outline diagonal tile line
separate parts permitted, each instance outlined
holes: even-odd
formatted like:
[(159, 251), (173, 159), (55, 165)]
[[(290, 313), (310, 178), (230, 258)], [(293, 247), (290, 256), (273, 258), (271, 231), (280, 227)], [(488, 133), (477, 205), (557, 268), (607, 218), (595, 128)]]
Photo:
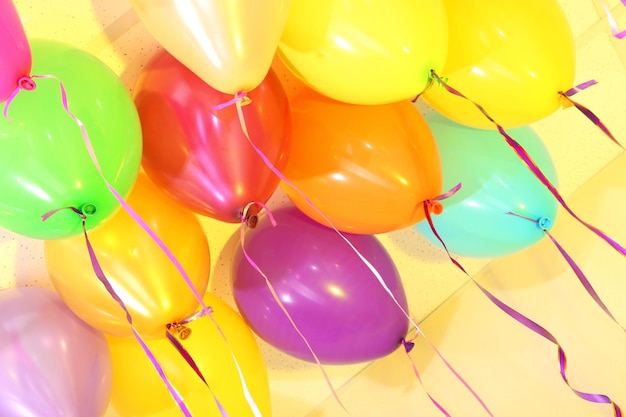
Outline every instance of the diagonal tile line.
[(111, 23), (102, 30), (99, 34), (84, 45), (83, 49), (93, 54), (97, 54), (111, 45), (119, 38), (130, 30), (135, 25), (140, 22), (139, 18), (132, 7), (131, 7)]

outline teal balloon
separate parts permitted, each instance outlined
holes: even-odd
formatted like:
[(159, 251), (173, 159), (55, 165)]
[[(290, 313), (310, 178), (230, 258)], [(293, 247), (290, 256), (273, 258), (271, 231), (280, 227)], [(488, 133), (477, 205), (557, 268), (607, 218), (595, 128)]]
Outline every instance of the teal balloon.
[(131, 96), (115, 73), (93, 55), (68, 45), (48, 40), (32, 40), (33, 75), (52, 75), (57, 78), (33, 78), (37, 88), (30, 90), (22, 90), (9, 105), (8, 120), (0, 116), (0, 227), (25, 236), (40, 239), (52, 239), (68, 237), (82, 232), (80, 216), (69, 210), (61, 210), (42, 222), (42, 216), (50, 211), (71, 206), (83, 211), (87, 215), (86, 222), (87, 230), (97, 227), (121, 207), (104, 182), (91, 159), (79, 127), (63, 109), (59, 80), (66, 90), (70, 111), (84, 124), (105, 178), (123, 196), (127, 196), (135, 182), (140, 167), (142, 144), (140, 122)]
[[(533, 245), (546, 235), (536, 223), (506, 213), (510, 212), (535, 220), (542, 219), (542, 225), (548, 231), (556, 219), (558, 207), (556, 199), (552, 195), (508, 145), (498, 131), (477, 129), (458, 124), (436, 113), (427, 115), (426, 119), (438, 145), (442, 166), (444, 190), (448, 190), (461, 182), (461, 189), (454, 195), (442, 201), (443, 213), (431, 217), (436, 229), (451, 253), (467, 257), (482, 258), (499, 257), (515, 253)], [(540, 138), (532, 128), (526, 126), (507, 130), (508, 134), (516, 140), (529, 154), (548, 179), (557, 187), (557, 175), (551, 156)], [(442, 247), (426, 220), (414, 225), (418, 232), (436, 246)]]

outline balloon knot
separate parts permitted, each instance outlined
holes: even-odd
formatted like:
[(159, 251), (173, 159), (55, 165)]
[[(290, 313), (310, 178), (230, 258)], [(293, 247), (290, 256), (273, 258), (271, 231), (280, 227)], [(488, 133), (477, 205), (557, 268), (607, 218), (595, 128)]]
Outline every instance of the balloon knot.
[(411, 341), (408, 341), (403, 338), (402, 340), (401, 338), (401, 344), (402, 344), (404, 348), (406, 353), (410, 353), (414, 347), (415, 345), (415, 343)]
[(34, 90), (36, 88), (36, 84), (34, 80), (29, 76), (24, 76), (19, 78), (17, 83), (20, 89), (30, 91)]
[(241, 211), (241, 222), (247, 226), (252, 229), (256, 227), (258, 223), (258, 216), (262, 208), (260, 204), (252, 202), (247, 204)]
[(440, 87), (447, 83), (448, 81), (448, 77), (442, 77), (437, 74), (434, 69), (431, 69), (429, 76), (429, 79), (433, 82), (434, 82)]
[(443, 212), (444, 208), (442, 203), (436, 200), (428, 200), (427, 203), (428, 209), (430, 214), (439, 215)]
[(188, 338), (191, 334), (192, 333), (191, 329), (179, 323), (171, 323), (166, 325), (166, 327), (168, 331), (182, 340), (184, 340)]
[(537, 225), (539, 228), (543, 230), (547, 230), (551, 228), (553, 223), (552, 222), (549, 218), (545, 217), (539, 217), (541, 218), (537, 219)]
[(565, 109), (572, 107), (574, 104), (572, 100), (565, 93), (561, 92), (559, 92), (559, 102), (562, 108)]
[(95, 214), (97, 210), (95, 205), (91, 203), (87, 203), (81, 206), (80, 212), (86, 216), (94, 215)]

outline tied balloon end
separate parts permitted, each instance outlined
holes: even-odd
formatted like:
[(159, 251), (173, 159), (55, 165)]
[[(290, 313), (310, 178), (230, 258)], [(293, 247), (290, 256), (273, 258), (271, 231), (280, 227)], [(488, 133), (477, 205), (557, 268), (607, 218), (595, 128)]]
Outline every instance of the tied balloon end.
[(415, 346), (415, 343), (411, 341), (407, 341), (406, 339), (402, 338), (401, 341), (401, 343), (407, 354), (411, 352)]
[(253, 229), (257, 226), (258, 222), (258, 217), (263, 207), (260, 204), (252, 202), (247, 204), (240, 212), (240, 217), (242, 224), (246, 226), (251, 229)]
[(83, 204), (80, 208), (80, 212), (85, 216), (91, 216), (96, 214), (97, 208), (95, 204), (91, 203), (85, 203), (87, 204)]
[(438, 75), (434, 69), (431, 69), (429, 74), (430, 84), (435, 83), (440, 87), (445, 87), (448, 81), (448, 77), (443, 77)]
[(505, 214), (514, 216), (535, 223), (536, 227), (540, 229), (545, 232), (552, 228), (553, 222), (550, 218), (546, 217), (540, 217), (535, 219), (528, 217), (512, 212), (508, 212)]
[(24, 76), (19, 78), (17, 82), (18, 86), (21, 90), (31, 91), (35, 89), (36, 88), (36, 84), (34, 80), (29, 76)]
[(36, 84), (32, 77), (28, 75), (20, 77), (17, 81), (17, 85), (13, 92), (9, 96), (5, 103), (3, 111), (3, 116), (7, 121), (13, 122), (13, 120), (8, 116), (8, 112), (11, 104), (18, 94), (23, 90), (27, 91), (31, 91), (36, 88)]
[(191, 329), (179, 323), (170, 323), (166, 325), (167, 330), (173, 335), (178, 337), (178, 338), (182, 340), (186, 340), (191, 334), (192, 333)]
[(426, 200), (425, 202), (426, 208), (428, 211), (430, 215), (439, 215), (443, 212), (444, 208), (442, 203), (440, 201), (434, 200)]
[(245, 106), (251, 103), (252, 99), (248, 95), (246, 91), (241, 91), (236, 93), (232, 99), (226, 102), (213, 106), (213, 109), (218, 110), (234, 105), (241, 107)]

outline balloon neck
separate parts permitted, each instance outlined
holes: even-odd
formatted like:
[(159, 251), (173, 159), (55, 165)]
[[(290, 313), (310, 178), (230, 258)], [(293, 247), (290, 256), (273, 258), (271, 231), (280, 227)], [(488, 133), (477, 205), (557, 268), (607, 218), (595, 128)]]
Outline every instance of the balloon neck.
[(87, 203), (81, 206), (80, 212), (86, 216), (90, 216), (95, 214), (97, 210), (96, 206), (94, 204), (90, 203)]
[(541, 218), (537, 219), (537, 226), (542, 230), (547, 230), (551, 228), (553, 223), (552, 222), (549, 218), (545, 217), (539, 217)]
[(436, 200), (432, 200), (427, 202), (427, 207), (430, 214), (439, 215), (443, 212), (443, 204), (440, 202)]
[(34, 90), (36, 88), (36, 84), (34, 80), (29, 76), (24, 76), (19, 78), (17, 83), (20, 89), (30, 91)]
[(258, 223), (258, 216), (260, 212), (262, 207), (257, 203), (251, 203), (246, 206), (242, 211), (243, 212), (241, 217), (243, 222), (250, 228), (255, 228)]
[(559, 92), (559, 102), (562, 108), (565, 109), (572, 107), (574, 104), (572, 100), (565, 94), (561, 92), (560, 94)]

